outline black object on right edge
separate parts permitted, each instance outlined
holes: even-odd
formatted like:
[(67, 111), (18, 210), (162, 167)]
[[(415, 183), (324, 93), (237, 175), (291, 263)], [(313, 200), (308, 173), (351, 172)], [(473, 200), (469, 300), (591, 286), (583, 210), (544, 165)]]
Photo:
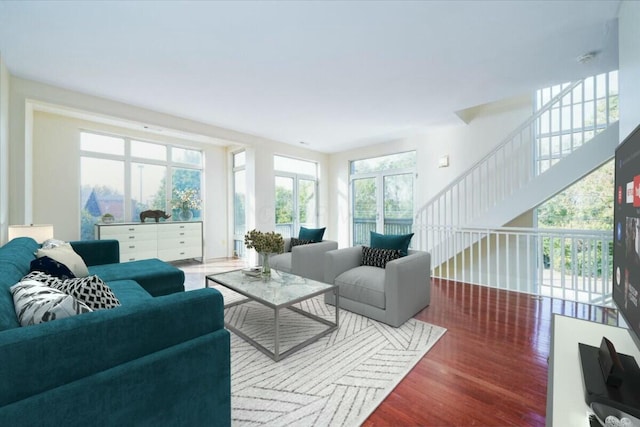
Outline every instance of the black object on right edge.
[(610, 407), (630, 415), (640, 421), (640, 369), (632, 356), (616, 353), (613, 345), (609, 346), (604, 340), (600, 348), (579, 343), (579, 349), (584, 386), (586, 403), (592, 408), (595, 402), (599, 408)]

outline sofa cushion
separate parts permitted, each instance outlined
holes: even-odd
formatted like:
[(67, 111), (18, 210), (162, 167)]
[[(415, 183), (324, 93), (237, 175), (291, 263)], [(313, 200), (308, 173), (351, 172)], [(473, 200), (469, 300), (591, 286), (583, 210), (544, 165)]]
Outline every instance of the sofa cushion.
[(374, 248), (385, 249), (397, 249), (401, 251), (401, 256), (406, 256), (408, 253), (408, 248), (412, 237), (414, 233), (403, 235), (385, 235), (370, 231), (370, 247)]
[(111, 281), (108, 283), (111, 289), (120, 302), (121, 306), (129, 306), (137, 304), (143, 301), (147, 301), (154, 298), (136, 282), (132, 280), (118, 280), (116, 281)]
[(169, 264), (158, 259), (146, 259), (142, 260), (115, 264), (94, 265), (89, 267), (89, 273), (93, 275), (97, 275), (109, 284), (112, 281), (129, 279), (134, 280), (148, 292), (153, 296), (159, 296), (184, 291), (184, 272), (181, 270)]
[(22, 326), (33, 325), (58, 319), (74, 316), (80, 314), (93, 311), (83, 303), (68, 295), (61, 291), (49, 287), (33, 280), (27, 280), (18, 283), (10, 288), (13, 295), (16, 316)]
[(291, 273), (292, 265), (292, 252), (286, 252), (284, 253), (270, 256), (269, 261), (270, 267), (275, 270), (282, 271), (287, 273)]
[(386, 267), (387, 262), (400, 258), (401, 254), (399, 249), (387, 249), (371, 248), (363, 245), (362, 265), (375, 267), (382, 268)]
[(41, 272), (51, 276), (59, 278), (63, 280), (74, 278), (76, 277), (66, 265), (47, 256), (44, 256), (31, 261), (30, 266), (30, 272)]
[(77, 277), (85, 277), (89, 275), (87, 267), (82, 258), (75, 252), (70, 244), (66, 243), (65, 244), (49, 249), (38, 249), (37, 254), (37, 258), (47, 256), (67, 266), (73, 273)]
[(313, 229), (301, 227), (298, 235), (298, 239), (306, 240), (310, 240), (314, 242), (319, 242), (323, 240), (323, 237), (326, 227), (323, 228)]
[(69, 279), (63, 281), (55, 282), (49, 286), (59, 290), (81, 301), (93, 310), (110, 309), (120, 306), (120, 302), (107, 284), (102, 281), (100, 277), (94, 275), (85, 277)]
[(385, 275), (384, 271), (377, 267), (367, 266), (361, 266), (349, 270), (337, 276), (334, 283), (339, 286), (340, 297), (342, 297), (380, 308), (385, 310), (385, 298), (384, 289)]

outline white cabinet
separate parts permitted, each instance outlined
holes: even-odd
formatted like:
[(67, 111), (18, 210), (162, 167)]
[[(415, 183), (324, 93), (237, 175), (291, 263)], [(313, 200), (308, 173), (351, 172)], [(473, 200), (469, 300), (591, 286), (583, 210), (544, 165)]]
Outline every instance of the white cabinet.
[(95, 238), (101, 240), (114, 239), (119, 241), (121, 262), (133, 261), (141, 259), (156, 258), (166, 261), (171, 261), (195, 258), (203, 258), (202, 222), (172, 222), (125, 224), (95, 224)]
[(165, 261), (193, 258), (202, 258), (202, 222), (186, 222), (184, 223), (167, 224), (158, 227), (158, 237), (157, 241), (158, 245), (158, 258)]
[(554, 314), (552, 327), (547, 394), (546, 426), (579, 427), (589, 426), (588, 416), (592, 411), (585, 402), (582, 374), (578, 343), (582, 343), (596, 347), (600, 347), (602, 336), (606, 337), (612, 342), (619, 353), (631, 355), (640, 361), (640, 351), (635, 342), (631, 332), (627, 329), (587, 321)]

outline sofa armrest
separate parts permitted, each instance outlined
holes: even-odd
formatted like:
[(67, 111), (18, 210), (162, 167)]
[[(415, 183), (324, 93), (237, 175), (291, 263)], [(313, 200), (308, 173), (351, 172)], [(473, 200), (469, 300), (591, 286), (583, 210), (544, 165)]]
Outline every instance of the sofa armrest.
[(398, 326), (430, 303), (430, 268), (430, 253), (422, 251), (410, 251), (407, 256), (388, 262), (385, 269), (385, 290), (387, 317), (390, 324)]
[(87, 266), (120, 263), (119, 252), (119, 244), (118, 240), (88, 240), (86, 241), (71, 241), (70, 243), (74, 251), (79, 254)]
[(314, 280), (324, 282), (324, 269), (323, 258), (325, 253), (331, 250), (337, 250), (338, 244), (336, 241), (325, 240), (315, 243), (295, 246), (291, 250), (292, 256), (291, 261), (292, 273)]
[(326, 252), (324, 256), (324, 282), (331, 284), (334, 284), (335, 278), (346, 271), (360, 266), (362, 262), (362, 246), (356, 246), (352, 247), (334, 250)]
[(0, 406), (5, 405), (112, 368), (223, 328), (223, 297), (217, 290), (209, 288), (149, 299), (130, 306), (123, 306), (109, 310), (102, 310), (37, 325), (0, 331), (0, 359), (12, 363), (0, 363)]
[(283, 251), (284, 253), (291, 252), (291, 238), (284, 238), (284, 249)]

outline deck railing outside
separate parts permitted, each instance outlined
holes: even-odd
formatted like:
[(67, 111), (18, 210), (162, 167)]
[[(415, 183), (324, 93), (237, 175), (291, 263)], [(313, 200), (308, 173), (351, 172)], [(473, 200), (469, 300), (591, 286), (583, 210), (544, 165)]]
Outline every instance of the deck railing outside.
[(384, 219), (384, 230), (382, 231), (376, 230), (376, 220), (372, 219), (354, 218), (353, 223), (353, 245), (369, 245), (370, 241), (370, 232), (372, 231), (388, 235), (397, 235), (408, 234), (412, 232), (413, 218), (403, 219)]

